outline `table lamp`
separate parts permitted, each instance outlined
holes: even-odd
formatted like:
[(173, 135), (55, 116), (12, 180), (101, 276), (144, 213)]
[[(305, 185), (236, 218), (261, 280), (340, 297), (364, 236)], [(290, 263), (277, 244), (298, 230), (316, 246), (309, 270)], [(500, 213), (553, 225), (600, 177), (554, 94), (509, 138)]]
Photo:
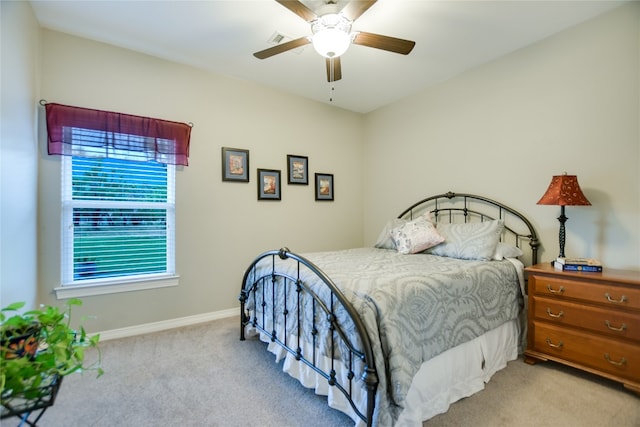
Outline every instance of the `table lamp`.
[(584, 195), (578, 183), (577, 176), (564, 173), (563, 175), (553, 176), (550, 184), (544, 195), (537, 203), (540, 205), (559, 205), (561, 208), (561, 213), (558, 219), (560, 223), (559, 238), (560, 252), (559, 257), (564, 258), (565, 234), (565, 223), (568, 218), (565, 215), (565, 206), (590, 206), (591, 204)]

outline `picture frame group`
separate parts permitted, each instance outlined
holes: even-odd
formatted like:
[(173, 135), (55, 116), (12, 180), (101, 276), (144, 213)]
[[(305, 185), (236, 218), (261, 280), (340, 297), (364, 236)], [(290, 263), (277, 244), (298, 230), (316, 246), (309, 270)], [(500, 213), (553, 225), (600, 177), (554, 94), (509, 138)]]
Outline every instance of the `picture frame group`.
[[(222, 163), (222, 180), (226, 182), (237, 182), (246, 183), (250, 182), (250, 163), (249, 150), (245, 149), (226, 147), (222, 147), (221, 157)], [(281, 170), (257, 168), (257, 200), (274, 200), (278, 201), (282, 199)], [(301, 155), (287, 154), (287, 184), (292, 185), (309, 185), (309, 160), (308, 156)], [(315, 173), (314, 192), (316, 201), (334, 201), (334, 175), (327, 173)]]

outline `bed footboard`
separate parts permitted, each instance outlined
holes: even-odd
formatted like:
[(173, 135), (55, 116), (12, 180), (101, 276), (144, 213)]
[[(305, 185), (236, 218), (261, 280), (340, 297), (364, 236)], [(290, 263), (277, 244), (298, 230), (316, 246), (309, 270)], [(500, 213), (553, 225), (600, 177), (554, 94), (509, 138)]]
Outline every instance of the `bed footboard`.
[[(240, 339), (245, 341), (245, 328), (251, 326), (287, 351), (298, 361), (305, 364), (327, 380), (328, 384), (341, 392), (350, 404), (355, 414), (368, 425), (372, 424), (378, 380), (370, 340), (363, 323), (352, 305), (329, 277), (313, 263), (303, 257), (284, 248), (263, 253), (254, 260), (244, 274), (239, 300), (241, 305), (241, 325)], [(354, 399), (354, 388), (361, 387), (360, 380), (364, 383), (366, 390), (366, 409), (359, 408)], [(347, 376), (337, 376), (335, 366), (338, 362), (349, 371)], [(324, 330), (323, 322), (328, 325), (327, 344), (319, 335), (319, 331)], [(313, 277), (314, 287), (302, 278), (310, 273)], [(318, 360), (322, 358), (330, 358), (330, 369)], [(323, 289), (317, 289), (317, 283), (322, 283)], [(281, 269), (283, 261), (289, 268)], [(313, 351), (304, 350), (312, 347)]]

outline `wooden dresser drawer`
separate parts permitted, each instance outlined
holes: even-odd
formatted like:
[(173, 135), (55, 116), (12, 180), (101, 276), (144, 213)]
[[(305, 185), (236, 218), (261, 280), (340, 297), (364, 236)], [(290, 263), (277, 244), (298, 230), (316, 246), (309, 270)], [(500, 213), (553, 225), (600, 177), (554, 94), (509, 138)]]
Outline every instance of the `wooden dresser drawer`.
[(550, 356), (560, 358), (597, 371), (603, 372), (622, 379), (626, 379), (636, 383), (640, 383), (640, 345), (605, 338), (573, 329), (569, 329), (539, 322), (534, 322), (535, 327), (534, 338), (534, 349)]
[(527, 348), (525, 352), (525, 362), (532, 364), (542, 361), (551, 360), (591, 372), (620, 382), (627, 388), (640, 395), (640, 271), (607, 269), (600, 273), (560, 271), (555, 269), (550, 263), (533, 265), (525, 269), (529, 275)]
[(624, 308), (634, 310), (640, 310), (640, 288), (636, 287), (627, 287), (618, 285), (602, 283), (593, 283), (586, 281), (581, 281), (554, 277), (536, 276), (535, 279), (533, 292), (538, 295), (564, 299), (564, 298), (605, 305), (617, 308)]
[(567, 325), (586, 329), (613, 337), (636, 341), (640, 347), (640, 313), (611, 309), (595, 305), (591, 306), (551, 297), (552, 298), (534, 296), (533, 313), (536, 319), (547, 321), (559, 325)]

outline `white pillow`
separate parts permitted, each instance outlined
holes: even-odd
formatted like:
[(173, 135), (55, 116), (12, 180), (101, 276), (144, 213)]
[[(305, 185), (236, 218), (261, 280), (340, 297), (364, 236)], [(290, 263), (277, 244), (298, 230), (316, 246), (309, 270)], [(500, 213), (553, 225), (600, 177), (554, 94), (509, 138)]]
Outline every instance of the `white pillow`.
[(413, 220), (393, 228), (390, 232), (392, 238), (398, 251), (403, 254), (412, 254), (420, 252), (439, 244), (445, 239), (439, 234), (434, 225), (430, 220), (429, 214), (425, 214)]
[(404, 225), (407, 221), (403, 219), (396, 218), (387, 222), (384, 228), (381, 232), (374, 246), (377, 248), (388, 249), (395, 249), (396, 247), (394, 242), (391, 236), (390, 231), (394, 228)]
[(499, 242), (496, 247), (495, 253), (494, 254), (493, 259), (498, 260), (502, 260), (505, 258), (516, 258), (523, 255), (523, 251), (518, 247), (501, 242)]
[(462, 259), (479, 260), (488, 260), (493, 259), (497, 244), (504, 228), (504, 222), (501, 220), (494, 220), (490, 221), (478, 222), (470, 223), (438, 224), (438, 232), (445, 238), (445, 242), (431, 249), (430, 254)]

